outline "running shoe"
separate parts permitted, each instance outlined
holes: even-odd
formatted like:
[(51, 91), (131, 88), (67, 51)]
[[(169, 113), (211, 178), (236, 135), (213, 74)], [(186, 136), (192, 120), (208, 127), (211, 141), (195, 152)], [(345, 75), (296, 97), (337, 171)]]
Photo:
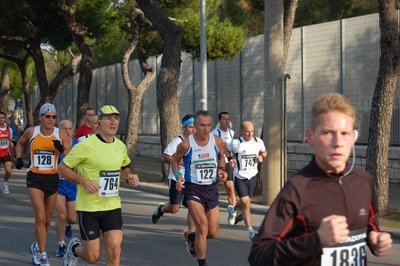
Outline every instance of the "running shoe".
[(49, 259), (46, 253), (42, 254), (40, 254), (40, 266), (50, 266)]
[(228, 215), (227, 220), (229, 225), (234, 225), (235, 223), (235, 219), (237, 215), (237, 213), (234, 208), (234, 206), (230, 205), (228, 205), (227, 209)]
[(65, 266), (74, 266), (78, 265), (78, 257), (75, 257), (74, 253), (73, 255), (72, 247), (76, 245), (81, 245), (81, 241), (77, 238), (72, 238), (69, 243), (65, 254), (63, 257), (62, 261), (62, 265)]
[(155, 211), (153, 213), (151, 217), (152, 223), (155, 224), (159, 221), (160, 217), (165, 213), (161, 212), (161, 208), (165, 205), (164, 203), (160, 203), (157, 207)]
[(196, 257), (195, 246), (194, 242), (193, 242), (188, 239), (188, 235), (191, 233), (188, 231), (183, 230), (182, 232), (182, 236), (186, 242), (185, 245), (186, 243), (186, 248), (188, 252), (192, 257)]
[(234, 223), (235, 225), (240, 222), (243, 221), (243, 214), (240, 212), (241, 213), (237, 212), (237, 216), (235, 218), (235, 222)]
[(30, 250), (29, 248), (31, 255), (32, 253), (32, 259), (31, 261), (33, 265), (40, 265), (40, 253), (39, 249), (37, 245), (37, 244), (36, 240), (30, 247)]
[(2, 184), (3, 193), (6, 194), (10, 193), (9, 192), (8, 183), (4, 182)]
[(73, 233), (72, 229), (72, 225), (70, 224), (66, 224), (65, 236), (68, 238), (71, 238), (72, 236), (72, 231)]
[(252, 243), (253, 241), (254, 243), (254, 239), (257, 237), (258, 233), (259, 232), (252, 230), (254, 231), (249, 232), (249, 237)]
[(58, 257), (62, 257), (64, 256), (66, 252), (66, 248), (65, 244), (60, 244), (59, 243), (58, 248), (56, 252), (56, 256)]

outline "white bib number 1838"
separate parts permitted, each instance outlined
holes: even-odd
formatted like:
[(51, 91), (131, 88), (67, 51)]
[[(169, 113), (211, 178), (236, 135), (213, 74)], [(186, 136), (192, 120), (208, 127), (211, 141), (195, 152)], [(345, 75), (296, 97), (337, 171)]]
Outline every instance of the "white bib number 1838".
[(100, 171), (99, 182), (100, 187), (101, 187), (98, 192), (98, 196), (103, 197), (109, 197), (116, 196), (118, 195), (119, 177), (120, 179), (119, 173), (121, 172), (117, 171)]
[(327, 247), (323, 248), (323, 254), (321, 257), (321, 266), (365, 266), (367, 257), (366, 252), (366, 230), (362, 229), (362, 230), (351, 231), (347, 240), (348, 241), (343, 242), (331, 247)]

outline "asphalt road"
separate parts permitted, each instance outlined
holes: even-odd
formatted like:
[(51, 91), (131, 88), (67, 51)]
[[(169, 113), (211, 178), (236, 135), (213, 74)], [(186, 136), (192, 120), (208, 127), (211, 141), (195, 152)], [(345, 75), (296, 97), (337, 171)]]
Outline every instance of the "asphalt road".
[[(157, 225), (153, 225), (150, 220), (150, 216), (157, 205), (167, 199), (164, 195), (157, 193), (157, 190), (144, 187), (138, 188), (129, 188), (125, 183), (121, 188), (120, 194), (123, 200), (124, 236), (121, 265), (197, 265), (197, 260), (188, 254), (180, 233), (186, 226), (186, 209), (182, 209), (175, 215), (167, 214), (162, 217)], [(9, 183), (11, 193), (7, 195), (0, 193), (0, 265), (16, 266), (25, 265), (31, 265), (31, 256), (28, 248), (35, 239), (33, 228), (34, 220), (30, 202), (25, 186), (25, 171), (15, 170)], [(229, 226), (226, 221), (226, 209), (221, 207), (221, 223), (219, 236), (215, 239), (209, 240), (207, 258), (208, 265), (239, 265), (248, 265), (247, 258), (251, 244), (249, 240), (243, 223), (233, 226)], [(397, 240), (390, 255), (383, 258), (377, 258), (369, 255), (369, 265), (400, 265), (400, 241)], [(57, 242), (53, 223), (48, 235), (47, 252), (50, 257), (51, 266), (61, 266), (61, 258), (55, 257)], [(253, 223), (256, 230), (263, 219), (263, 214), (253, 214)], [(105, 265), (105, 253), (103, 249), (102, 258), (96, 265)], [(78, 226), (74, 225), (74, 236), (79, 237)], [(80, 259), (79, 265), (89, 265)]]

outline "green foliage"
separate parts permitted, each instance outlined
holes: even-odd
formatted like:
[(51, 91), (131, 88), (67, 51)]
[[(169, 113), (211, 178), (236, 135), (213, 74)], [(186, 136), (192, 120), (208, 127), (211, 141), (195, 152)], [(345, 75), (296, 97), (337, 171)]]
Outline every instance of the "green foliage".
[(89, 1), (85, 0), (77, 1), (76, 14), (76, 21), (80, 24), (86, 26), (88, 29), (88, 33), (86, 37), (96, 39), (108, 34), (116, 29), (115, 24), (116, 15), (112, 7), (109, 0), (93, 0)]
[[(246, 36), (242, 27), (232, 22), (228, 16), (220, 17), (220, 0), (208, 0), (206, 5), (207, 11), (207, 48), (208, 60), (222, 59), (233, 60), (238, 52), (244, 47), (246, 40)], [(93, 64), (94, 67), (99, 67), (107, 64), (120, 63), (123, 55), (132, 38), (131, 28), (128, 20), (130, 11), (132, 7), (137, 7), (135, 2), (130, 1), (124, 1), (112, 5), (115, 20), (113, 28), (110, 33), (105, 35), (94, 43), (93, 48), (94, 59)], [(196, 0), (181, 0), (177, 1), (167, 0), (159, 0), (159, 5), (170, 19), (182, 28), (183, 38), (182, 49), (192, 53), (195, 58), (199, 58), (200, 42), (200, 3)], [(151, 25), (140, 20), (135, 21), (140, 35), (138, 46), (145, 50), (146, 55), (151, 56), (163, 53), (163, 42), (160, 36)], [(133, 52), (132, 57), (137, 56)]]
[[(15, 99), (21, 99), (23, 94), (22, 87), (22, 83), (21, 74), (17, 65), (14, 63), (1, 58), (0, 59), (0, 68), (7, 67), (8, 73), (9, 73), (10, 89), (10, 98)], [(36, 83), (36, 79), (33, 60), (28, 60), (26, 67), (26, 70), (28, 78), (30, 83), (30, 87), (31, 91), (33, 91), (33, 87), (35, 86), (31, 85)]]
[(21, 98), (22, 92), (22, 83), (21, 76), (19, 70), (16, 66), (13, 67), (8, 69), (10, 81), (10, 98), (14, 99), (18, 99)]
[(298, 7), (296, 12), (295, 27), (303, 26), (320, 23), (336, 20), (369, 14), (376, 13), (378, 12), (378, 5), (377, 1), (373, 0), (303, 0), (299, 2)]
[(264, 0), (222, 0), (219, 7), (219, 14), (221, 18), (226, 19), (230, 19), (233, 25), (243, 28), (247, 36), (252, 36), (259, 35), (264, 33)]
[[(220, 22), (219, 17), (215, 16), (207, 20), (206, 34), (207, 36), (207, 60), (212, 61), (218, 59), (233, 60), (239, 51), (240, 52), (243, 48), (246, 41), (246, 37), (244, 31), (239, 27), (233, 26), (229, 19)], [(200, 59), (200, 41), (199, 14), (193, 14), (182, 24), (184, 30), (183, 31), (184, 48), (191, 53), (194, 58)]]
[[(206, 2), (206, 18), (207, 60), (212, 61), (218, 59), (233, 60), (238, 53), (243, 49), (246, 41), (246, 34), (241, 23), (234, 23), (236, 18), (231, 20), (229, 16), (224, 11), (219, 0), (210, 0)], [(168, 16), (175, 19), (177, 25), (181, 26), (182, 32), (182, 49), (191, 53), (194, 58), (200, 59), (200, 8), (199, 1), (182, 1), (178, 1), (162, 7), (168, 7), (164, 10)], [(155, 36), (152, 40), (147, 42), (148, 46), (156, 42), (161, 43)]]

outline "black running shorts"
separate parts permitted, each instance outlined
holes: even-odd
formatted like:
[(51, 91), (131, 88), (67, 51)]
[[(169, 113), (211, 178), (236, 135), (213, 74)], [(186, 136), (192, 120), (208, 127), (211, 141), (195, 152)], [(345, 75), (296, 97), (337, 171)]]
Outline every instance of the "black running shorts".
[(252, 198), (254, 193), (257, 182), (257, 176), (252, 177), (249, 181), (249, 179), (239, 179), (239, 178), (235, 176), (234, 179), (234, 186), (237, 193), (240, 199), (241, 198), (247, 196), (248, 196), (251, 198)]
[(44, 192), (45, 198), (46, 198), (58, 192), (59, 176), (58, 174), (37, 174), (30, 171), (29, 171), (26, 176), (26, 183), (28, 188), (35, 188), (40, 190)]
[(104, 233), (108, 231), (115, 230), (123, 230), (123, 226), (122, 213), (120, 208), (114, 210), (106, 211), (91, 212), (77, 211), (81, 237), (84, 240), (92, 240), (96, 239), (100, 237), (100, 232)]

